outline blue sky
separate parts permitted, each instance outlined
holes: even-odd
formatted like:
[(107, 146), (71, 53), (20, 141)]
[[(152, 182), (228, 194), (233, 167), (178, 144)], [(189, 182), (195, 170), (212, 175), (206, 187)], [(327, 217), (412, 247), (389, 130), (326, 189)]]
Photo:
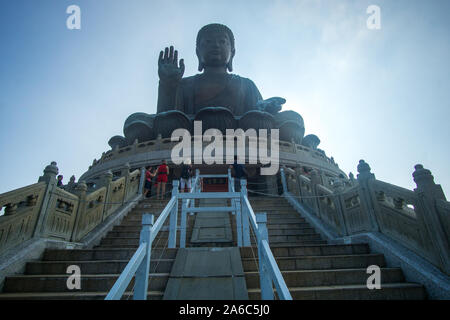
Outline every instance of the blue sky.
[[(436, 182), (442, 185), (446, 194), (450, 194), (449, 146), (450, 92), (450, 0), (393, 0), (323, 1), (303, 0), (193, 1), (41, 0), (1, 0), (0, 5), (0, 148), (0, 193), (35, 183), (47, 164), (56, 160), (66, 183), (73, 173), (78, 178), (102, 152), (109, 150), (107, 142), (112, 135), (123, 134), (123, 124), (128, 115), (135, 112), (155, 113), (157, 97), (157, 62), (159, 51), (172, 43), (186, 63), (185, 77), (197, 73), (195, 42), (197, 32), (203, 25), (214, 22), (223, 23), (231, 28), (236, 38), (236, 56), (233, 63), (235, 73), (253, 80), (264, 97), (281, 96), (287, 100), (283, 110), (296, 110), (305, 120), (306, 134), (317, 134), (322, 141), (320, 146), (346, 172), (355, 172), (359, 159), (366, 159), (378, 179), (410, 189), (415, 187), (411, 175), (415, 164), (420, 163), (432, 171)], [(73, 3), (81, 8), (81, 30), (67, 30), (66, 25), (66, 8)], [(381, 10), (381, 30), (369, 30), (366, 26), (368, 5), (378, 5)]]

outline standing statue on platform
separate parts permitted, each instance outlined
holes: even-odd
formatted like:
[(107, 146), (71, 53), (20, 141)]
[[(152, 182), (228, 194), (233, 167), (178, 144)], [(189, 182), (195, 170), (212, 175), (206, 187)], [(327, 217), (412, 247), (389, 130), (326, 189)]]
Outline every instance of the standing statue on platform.
[(199, 30), (196, 41), (196, 52), (198, 59), (198, 70), (203, 73), (188, 77), (183, 77), (185, 68), (183, 59), (178, 60), (178, 51), (171, 46), (160, 52), (158, 63), (159, 85), (157, 107), (157, 114), (136, 113), (129, 116), (124, 125), (124, 137), (116, 136), (110, 139), (109, 143), (112, 148), (125, 146), (134, 143), (136, 139), (140, 142), (155, 139), (160, 133), (163, 138), (170, 137), (174, 129), (183, 128), (192, 131), (193, 127), (193, 121), (202, 121), (202, 129), (216, 128), (224, 133), (226, 129), (280, 129), (279, 138), (289, 142), (293, 141), (300, 144), (304, 134), (304, 125), (302, 117), (294, 111), (279, 112), (285, 102), (284, 98), (275, 97), (264, 100), (255, 84), (249, 79), (230, 73), (233, 69), (233, 61), (236, 52), (234, 35), (230, 29), (224, 25), (218, 24), (209, 24)]

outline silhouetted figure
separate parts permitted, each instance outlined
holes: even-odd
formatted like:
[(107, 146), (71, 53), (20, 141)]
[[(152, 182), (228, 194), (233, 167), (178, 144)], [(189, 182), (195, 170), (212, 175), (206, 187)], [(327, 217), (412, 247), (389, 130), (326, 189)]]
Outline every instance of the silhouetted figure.
[(192, 166), (190, 159), (187, 159), (183, 164), (181, 169), (180, 180), (180, 184), (181, 192), (183, 193), (185, 189), (186, 186), (188, 190), (189, 193), (191, 189), (191, 186)]
[(237, 156), (234, 157), (234, 163), (228, 167), (232, 169), (235, 185), (235, 192), (240, 192), (241, 188), (241, 179), (245, 179), (248, 177), (248, 173), (245, 168), (246, 167), (242, 164), (238, 164), (237, 161)]
[(63, 185), (62, 178), (63, 180), (63, 175), (58, 175), (57, 178), (57, 185), (58, 187), (62, 187)]
[(147, 194), (150, 193), (151, 196), (151, 194), (152, 178), (156, 176), (154, 175), (156, 174), (152, 173), (151, 166), (149, 166), (146, 168), (145, 177), (144, 194), (144, 198), (147, 198)]

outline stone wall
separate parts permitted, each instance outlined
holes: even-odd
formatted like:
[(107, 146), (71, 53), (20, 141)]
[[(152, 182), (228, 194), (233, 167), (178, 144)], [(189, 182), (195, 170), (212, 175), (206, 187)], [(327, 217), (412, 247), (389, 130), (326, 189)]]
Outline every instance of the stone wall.
[(356, 181), (335, 181), (332, 188), (324, 186), (318, 172), (314, 170), (307, 176), (289, 168), (284, 168), (282, 173), (285, 177), (287, 192), (306, 208), (330, 230), (338, 237), (346, 237), (369, 232), (378, 232), (415, 253), (445, 273), (450, 275), (450, 236), (450, 204), (446, 199), (440, 186), (435, 184), (430, 171), (425, 169), (420, 165), (416, 165), (413, 175), (417, 187), (414, 191), (402, 188), (376, 179), (365, 162), (361, 160), (358, 166), (358, 177)]
[[(56, 176), (58, 172), (55, 161), (44, 169), (44, 175), (40, 177), (38, 183), (8, 192), (0, 195), (0, 209), (5, 212), (0, 217), (0, 255), (8, 250), (17, 247), (33, 238), (51, 239), (72, 242), (79, 242), (104, 221), (114, 212), (136, 196), (140, 190), (141, 177), (141, 170), (135, 170), (131, 173), (129, 164), (122, 165), (121, 176), (112, 182), (112, 172), (105, 172), (99, 184), (95, 189), (88, 193), (86, 183), (82, 181), (68, 188), (64, 187), (57, 187)], [(72, 190), (70, 192), (63, 189)]]

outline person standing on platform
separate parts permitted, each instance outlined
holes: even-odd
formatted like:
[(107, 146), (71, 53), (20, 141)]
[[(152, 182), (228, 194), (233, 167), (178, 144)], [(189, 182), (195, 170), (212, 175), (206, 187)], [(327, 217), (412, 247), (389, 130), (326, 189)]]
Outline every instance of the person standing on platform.
[(234, 163), (228, 167), (234, 172), (235, 192), (240, 192), (241, 188), (241, 179), (245, 179), (248, 177), (248, 173), (245, 168), (243, 164), (238, 164), (237, 161), (237, 156), (235, 156), (234, 159)]
[(63, 180), (63, 175), (58, 175), (57, 178), (57, 185), (58, 187), (62, 187), (63, 185), (62, 178)]
[[(168, 180), (169, 168), (166, 163), (166, 160), (162, 160), (162, 164), (160, 165), (156, 171), (155, 175), (157, 175), (157, 199), (164, 200), (164, 199), (166, 184)], [(161, 189), (161, 198), (159, 197), (160, 191)]]
[(190, 159), (186, 159), (181, 168), (180, 183), (181, 193), (183, 193), (185, 189), (186, 186), (188, 190), (189, 193), (191, 189), (191, 186), (192, 166)]
[(151, 166), (149, 166), (146, 168), (145, 177), (144, 194), (144, 198), (147, 198), (147, 195), (149, 192), (151, 197), (151, 194), (152, 178), (156, 175), (152, 173)]

